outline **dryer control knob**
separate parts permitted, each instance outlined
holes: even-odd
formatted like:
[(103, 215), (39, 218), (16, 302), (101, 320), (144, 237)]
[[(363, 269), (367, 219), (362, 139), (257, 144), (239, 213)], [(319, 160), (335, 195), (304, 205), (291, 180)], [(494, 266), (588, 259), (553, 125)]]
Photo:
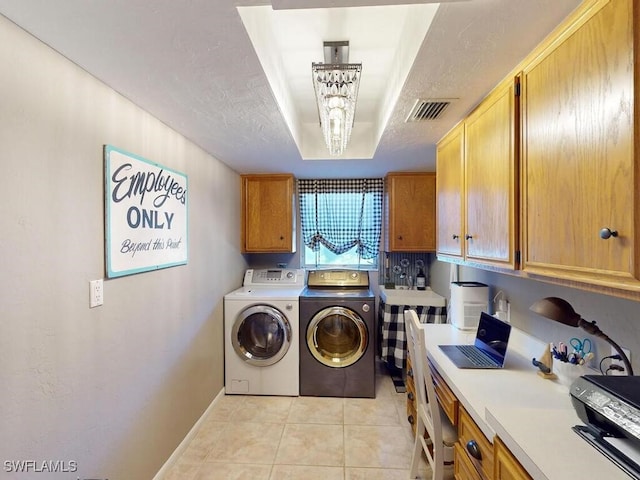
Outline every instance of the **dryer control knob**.
[(370, 310), (370, 306), (368, 304), (364, 304), (362, 308), (362, 309), (365, 313), (369, 311)]
[(293, 308), (293, 304), (289, 303), (288, 303), (285, 308), (288, 310), (292, 310)]

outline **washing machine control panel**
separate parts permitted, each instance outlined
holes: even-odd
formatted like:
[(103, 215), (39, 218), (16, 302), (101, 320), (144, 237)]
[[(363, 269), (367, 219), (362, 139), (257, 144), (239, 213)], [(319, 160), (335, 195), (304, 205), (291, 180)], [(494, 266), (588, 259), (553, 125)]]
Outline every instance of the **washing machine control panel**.
[(326, 270), (309, 271), (308, 275), (307, 284), (310, 287), (343, 287), (362, 288), (369, 287), (369, 277), (367, 271), (336, 269)]
[(259, 285), (278, 285), (287, 286), (304, 285), (304, 270), (298, 269), (248, 269), (245, 273), (243, 284), (244, 286)]

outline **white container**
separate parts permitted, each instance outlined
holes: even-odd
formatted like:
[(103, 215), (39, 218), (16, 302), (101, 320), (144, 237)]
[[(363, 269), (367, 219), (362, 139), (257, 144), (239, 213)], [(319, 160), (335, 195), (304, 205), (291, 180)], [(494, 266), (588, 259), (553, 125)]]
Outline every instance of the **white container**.
[(473, 330), (477, 329), (481, 312), (488, 312), (488, 303), (489, 289), (487, 285), (477, 282), (451, 282), (451, 302), (450, 306), (451, 310), (451, 323), (457, 328), (463, 330)]
[(556, 360), (553, 361), (553, 373), (557, 374), (558, 382), (560, 383), (569, 389), (574, 381), (581, 376), (595, 373), (595, 371), (588, 369), (586, 366), (573, 364)]

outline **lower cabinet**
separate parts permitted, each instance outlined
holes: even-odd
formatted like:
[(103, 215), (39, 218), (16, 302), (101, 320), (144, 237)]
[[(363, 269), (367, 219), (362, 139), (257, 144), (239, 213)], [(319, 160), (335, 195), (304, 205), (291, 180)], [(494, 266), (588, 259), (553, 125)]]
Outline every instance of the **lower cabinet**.
[(478, 473), (467, 455), (463, 446), (458, 441), (454, 448), (454, 475), (456, 480), (482, 480), (482, 477)]
[[(430, 368), (438, 402), (453, 426), (457, 428), (458, 422), (458, 400), (454, 394), (430, 361)], [(408, 350), (406, 352), (407, 365), (406, 376), (407, 400), (407, 418), (412, 428), (415, 435), (415, 427), (417, 419), (416, 407), (417, 403), (415, 384), (412, 368), (412, 362)]]
[[(454, 475), (456, 480), (533, 480), (503, 442), (496, 436), (491, 441), (485, 436), (469, 414), (459, 402), (454, 394), (432, 364), (431, 369), (439, 402), (447, 415), (451, 415), (452, 424), (457, 426), (458, 440), (454, 449)], [(413, 387), (413, 378), (407, 374), (407, 391), (416, 393)], [(411, 421), (411, 411), (415, 420), (415, 410), (410, 410), (409, 399), (407, 409)], [(408, 373), (411, 367), (408, 362)]]
[(521, 465), (497, 435), (494, 439), (494, 480), (531, 480), (532, 478)]
[(455, 395), (438, 372), (434, 365), (430, 361), (430, 368), (435, 388), (436, 395), (439, 403), (452, 425), (457, 427), (458, 423), (459, 401)]
[(464, 408), (460, 406), (459, 411), (458, 436), (458, 441), (469, 461), (480, 475), (481, 478), (488, 479), (493, 478), (494, 453), (492, 444), (484, 435)]
[(416, 434), (417, 410), (417, 402), (415, 386), (415, 382), (413, 374), (411, 358), (407, 349), (406, 357), (407, 365), (406, 363), (407, 373), (406, 383), (407, 395), (407, 420), (411, 425), (414, 435)]

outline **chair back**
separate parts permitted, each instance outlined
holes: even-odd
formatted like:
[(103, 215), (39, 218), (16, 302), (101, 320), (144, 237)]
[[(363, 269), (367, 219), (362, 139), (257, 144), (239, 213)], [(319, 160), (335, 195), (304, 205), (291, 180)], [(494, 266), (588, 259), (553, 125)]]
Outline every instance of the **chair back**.
[[(445, 450), (441, 412), (437, 399), (426, 351), (424, 336), (419, 319), (415, 311), (409, 309), (404, 311), (405, 329), (409, 354), (412, 361), (412, 367), (416, 393), (418, 421), (418, 428), (423, 425), (431, 442), (424, 442), (424, 431), (416, 430), (416, 450), (418, 440), (422, 444), (424, 452), (433, 471), (433, 479), (443, 479)], [(412, 473), (415, 469), (415, 453), (412, 463)], [(427, 446), (432, 443), (432, 452)]]

